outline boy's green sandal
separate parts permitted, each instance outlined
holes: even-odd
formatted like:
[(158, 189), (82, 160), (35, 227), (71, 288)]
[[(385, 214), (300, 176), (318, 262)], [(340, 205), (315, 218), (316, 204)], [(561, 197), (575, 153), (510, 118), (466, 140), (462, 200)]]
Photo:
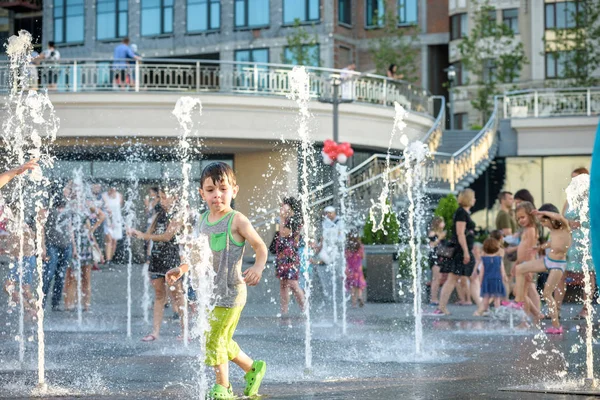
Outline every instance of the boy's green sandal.
[(227, 388), (219, 384), (215, 384), (211, 389), (206, 399), (213, 400), (230, 400), (237, 399), (233, 392), (231, 385)]
[(255, 360), (252, 365), (252, 369), (245, 374), (244, 378), (246, 382), (246, 386), (244, 390), (244, 396), (254, 396), (258, 394), (258, 391), (264, 376), (266, 372), (266, 362), (259, 360)]

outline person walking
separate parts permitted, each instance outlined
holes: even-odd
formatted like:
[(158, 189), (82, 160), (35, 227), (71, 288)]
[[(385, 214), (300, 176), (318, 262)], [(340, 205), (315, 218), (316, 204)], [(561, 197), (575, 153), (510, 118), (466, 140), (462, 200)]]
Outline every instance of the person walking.
[(112, 184), (102, 197), (105, 205), (107, 217), (104, 225), (105, 241), (105, 258), (107, 265), (112, 262), (117, 246), (117, 242), (123, 238), (123, 219), (122, 215), (123, 197), (117, 190), (114, 184)]
[(113, 62), (114, 84), (121, 88), (125, 88), (128, 84), (128, 60), (132, 59), (137, 61), (142, 59), (140, 56), (136, 55), (129, 45), (130, 41), (128, 37), (125, 37), (120, 44), (115, 47), (113, 55), (114, 60)]
[(448, 277), (441, 290), (439, 308), (434, 312), (437, 314), (443, 314), (450, 315), (447, 306), (450, 296), (455, 288), (459, 277), (468, 278), (471, 282), (470, 288), (471, 296), (479, 308), (479, 285), (473, 281), (476, 277), (473, 273), (475, 265), (475, 258), (473, 254), (473, 248), (475, 241), (474, 231), (476, 226), (470, 215), (470, 210), (475, 204), (476, 199), (474, 190), (466, 189), (459, 194), (458, 198), (459, 208), (455, 213), (453, 218), (452, 239), (455, 249), (453, 256), (449, 263), (450, 267), (450, 271)]

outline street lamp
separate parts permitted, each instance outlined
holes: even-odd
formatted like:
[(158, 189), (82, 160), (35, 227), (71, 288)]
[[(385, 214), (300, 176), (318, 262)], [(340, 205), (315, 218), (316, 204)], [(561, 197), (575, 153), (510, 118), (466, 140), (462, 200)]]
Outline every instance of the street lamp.
[(448, 81), (450, 86), (449, 93), (449, 98), (450, 118), (450, 130), (454, 130), (454, 110), (453, 91), (454, 83), (456, 79), (456, 68), (452, 65), (444, 70), (447, 74)]
[[(351, 103), (353, 102), (353, 90), (350, 98), (344, 98), (345, 96), (340, 97), (339, 94), (340, 85), (342, 84), (342, 79), (339, 77), (331, 77), (331, 84), (333, 91), (332, 98), (320, 96), (318, 99), (319, 102), (333, 105), (333, 141), (337, 143), (339, 142), (339, 133), (338, 125), (339, 112), (338, 114), (340, 104)], [(334, 205), (336, 208), (339, 198), (338, 194), (337, 175), (337, 171), (335, 167), (333, 169), (333, 197)]]

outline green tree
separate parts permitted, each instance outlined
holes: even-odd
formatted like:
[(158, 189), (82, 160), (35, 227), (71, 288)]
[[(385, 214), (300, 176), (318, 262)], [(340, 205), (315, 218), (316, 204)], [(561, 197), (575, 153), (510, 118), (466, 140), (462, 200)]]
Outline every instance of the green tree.
[(571, 79), (576, 86), (587, 87), (599, 84), (600, 80), (594, 74), (600, 67), (600, 0), (580, 0), (568, 11), (567, 28), (559, 28), (555, 27), (547, 31), (544, 37), (545, 47), (545, 52), (554, 54), (563, 72), (560, 78)]
[(389, 245), (398, 244), (400, 241), (400, 225), (396, 214), (391, 210), (384, 215), (383, 225), (383, 229), (373, 232), (373, 221), (368, 217), (364, 227), (362, 240), (365, 245), (383, 245), (387, 244)]
[(287, 46), (286, 46), (291, 56), (289, 58), (284, 50), (281, 56), (282, 62), (285, 64), (289, 64), (313, 66), (320, 66), (320, 59), (319, 50), (315, 51), (315, 46), (318, 46), (318, 34), (310, 34), (301, 23), (300, 19), (295, 19), (293, 28), (290, 34), (286, 36)]
[(493, 106), (493, 97), (498, 91), (497, 85), (514, 83), (519, 76), (522, 68), (528, 61), (525, 54), (523, 43), (516, 40), (514, 31), (508, 26), (504, 24), (497, 24), (495, 19), (496, 11), (487, 1), (481, 3), (475, 0), (472, 4), (477, 10), (474, 15), (474, 25), (468, 35), (462, 39), (458, 47), (464, 69), (468, 71), (469, 77), (473, 77), (477, 86), (475, 95), (471, 101), (472, 106), (480, 112), (482, 126), (488, 119)]
[(417, 68), (415, 68), (415, 64), (418, 54), (416, 30), (412, 29), (412, 34), (407, 34), (407, 28), (397, 28), (398, 18), (392, 13), (384, 13), (383, 17), (384, 23), (382, 29), (382, 35), (376, 39), (372, 39), (369, 44), (369, 51), (375, 64), (377, 73), (385, 76), (390, 65), (395, 63), (398, 67), (398, 73), (402, 75), (402, 79), (409, 82), (415, 82), (419, 77)]
[(446, 226), (446, 230), (448, 234), (448, 238), (450, 237), (453, 223), (453, 218), (455, 213), (459, 207), (457, 199), (453, 194), (449, 194), (441, 199), (438, 204), (433, 214), (442, 218), (443, 218)]

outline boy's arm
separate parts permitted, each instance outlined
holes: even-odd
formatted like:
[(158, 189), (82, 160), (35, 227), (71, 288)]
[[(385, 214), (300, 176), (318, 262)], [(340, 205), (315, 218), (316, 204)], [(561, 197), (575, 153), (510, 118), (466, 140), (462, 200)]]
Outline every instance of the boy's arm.
[(569, 227), (569, 221), (563, 216), (557, 213), (545, 211), (541, 211), (535, 210), (531, 214), (538, 216), (545, 216), (551, 219), (552, 220), (560, 221), (565, 227)]
[(234, 217), (233, 224), (236, 232), (248, 242), (255, 252), (255, 262), (252, 267), (243, 272), (246, 284), (250, 286), (254, 286), (258, 284), (262, 276), (262, 273), (265, 267), (268, 255), (267, 247), (254, 228), (246, 216), (238, 213)]
[(102, 223), (105, 219), (106, 217), (105, 213), (98, 208), (95, 208), (95, 211), (97, 215), (97, 219), (95, 224), (90, 228), (92, 235)]

